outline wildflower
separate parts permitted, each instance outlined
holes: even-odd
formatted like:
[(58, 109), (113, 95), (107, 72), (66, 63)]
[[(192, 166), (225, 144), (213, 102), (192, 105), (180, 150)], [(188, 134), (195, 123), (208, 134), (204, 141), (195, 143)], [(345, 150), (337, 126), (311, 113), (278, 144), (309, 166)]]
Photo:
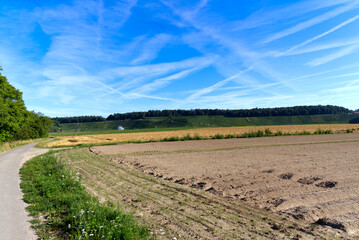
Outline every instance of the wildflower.
[(68, 228), (71, 228), (71, 224), (68, 224)]
[(94, 235), (95, 234), (89, 234), (90, 237)]
[(100, 226), (100, 229), (104, 227), (102, 226)]
[(80, 211), (80, 215), (82, 215), (85, 211), (82, 209)]
[(62, 175), (62, 178), (64, 178), (64, 175)]

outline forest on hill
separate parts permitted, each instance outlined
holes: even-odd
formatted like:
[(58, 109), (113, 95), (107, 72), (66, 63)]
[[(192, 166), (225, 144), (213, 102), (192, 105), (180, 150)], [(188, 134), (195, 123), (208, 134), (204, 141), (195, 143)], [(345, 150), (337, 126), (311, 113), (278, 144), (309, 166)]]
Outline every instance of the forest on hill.
[(33, 139), (47, 136), (49, 130), (53, 124), (52, 120), (48, 117), (44, 116), (40, 113), (36, 113), (32, 111), (28, 111), (22, 98), (22, 93), (14, 87), (8, 82), (6, 77), (0, 74), (0, 143), (2, 142), (18, 140)]
[(71, 123), (98, 122), (120, 120), (135, 120), (156, 117), (169, 117), (167, 118), (176, 117), (203, 116), (209, 116), (240, 117), (265, 117), (288, 116), (311, 115), (341, 114), (348, 114), (353, 112), (346, 108), (338, 106), (328, 105), (324, 106), (320, 105), (314, 106), (299, 106), (289, 107), (267, 108), (241, 109), (237, 110), (224, 109), (201, 109), (183, 110), (179, 109), (175, 110), (152, 110), (145, 112), (113, 113), (106, 118), (99, 116), (87, 116), (65, 117), (60, 117), (52, 118), (56, 124)]

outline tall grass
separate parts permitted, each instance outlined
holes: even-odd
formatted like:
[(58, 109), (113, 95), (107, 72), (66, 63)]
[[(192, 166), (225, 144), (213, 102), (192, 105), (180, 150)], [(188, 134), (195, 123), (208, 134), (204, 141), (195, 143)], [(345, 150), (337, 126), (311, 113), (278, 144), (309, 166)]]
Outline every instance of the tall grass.
[(27, 208), (31, 216), (38, 218), (45, 215), (46, 221), (33, 220), (33, 225), (41, 239), (52, 239), (53, 237), (50, 233), (56, 233), (58, 239), (149, 239), (148, 229), (143, 226), (139, 226), (131, 215), (123, 213), (118, 207), (116, 208), (110, 203), (101, 205), (97, 199), (87, 194), (78, 177), (69, 170), (64, 163), (58, 162), (53, 152), (51, 152), (26, 162), (20, 171), (22, 183), (20, 184), (24, 194), (24, 201), (30, 204)]
[(5, 142), (1, 143), (0, 141), (0, 153), (3, 152), (10, 150), (13, 148), (14, 148), (31, 143), (35, 142), (36, 141), (41, 141), (44, 139), (37, 139), (33, 140), (22, 140), (10, 142)]

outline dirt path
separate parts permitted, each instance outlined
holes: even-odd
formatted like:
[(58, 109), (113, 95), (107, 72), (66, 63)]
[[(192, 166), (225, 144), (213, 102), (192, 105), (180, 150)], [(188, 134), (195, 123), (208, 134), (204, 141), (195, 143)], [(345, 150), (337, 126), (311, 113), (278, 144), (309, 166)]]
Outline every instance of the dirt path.
[(25, 208), (26, 206), (22, 199), (22, 193), (20, 187), (19, 169), (24, 162), (32, 157), (48, 151), (44, 149), (34, 149), (35, 143), (13, 149), (4, 153), (0, 153), (0, 240), (29, 240), (36, 239), (36, 236), (30, 227), (29, 218)]

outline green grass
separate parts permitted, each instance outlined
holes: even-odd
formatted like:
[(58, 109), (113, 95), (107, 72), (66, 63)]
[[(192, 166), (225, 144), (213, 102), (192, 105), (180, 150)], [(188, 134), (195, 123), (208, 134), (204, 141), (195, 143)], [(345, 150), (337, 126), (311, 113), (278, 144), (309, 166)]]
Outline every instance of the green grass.
[[(335, 114), (329, 115), (314, 115), (292, 116), (262, 117), (236, 118), (238, 117), (212, 116), (199, 116), (177, 117), (168, 118), (164, 117), (157, 117), (135, 120), (109, 121), (99, 122), (75, 123), (61, 124), (64, 133), (53, 133), (52, 136), (63, 135), (68, 135), (95, 134), (122, 133), (130, 132), (145, 131), (161, 131), (185, 129), (209, 127), (220, 127), (243, 126), (258, 126), (281, 125), (292, 125), (315, 124), (337, 124), (341, 123), (346, 124), (350, 123), (357, 115)], [(123, 126), (126, 130), (124, 131), (116, 131), (119, 125)]]
[[(33, 221), (33, 225), (41, 239), (53, 239), (54, 235), (59, 239), (149, 239), (149, 233), (147, 227), (139, 226), (131, 215), (123, 213), (118, 207), (116, 208), (110, 203), (102, 204), (95, 198), (87, 194), (78, 177), (70, 171), (64, 163), (58, 162), (54, 152), (51, 152), (46, 154), (39, 156), (25, 163), (20, 172), (22, 182), (21, 185), (24, 195), (24, 201), (30, 205), (27, 208), (31, 215), (38, 219)], [(41, 216), (45, 216), (46, 220), (42, 221), (38, 220)]]

